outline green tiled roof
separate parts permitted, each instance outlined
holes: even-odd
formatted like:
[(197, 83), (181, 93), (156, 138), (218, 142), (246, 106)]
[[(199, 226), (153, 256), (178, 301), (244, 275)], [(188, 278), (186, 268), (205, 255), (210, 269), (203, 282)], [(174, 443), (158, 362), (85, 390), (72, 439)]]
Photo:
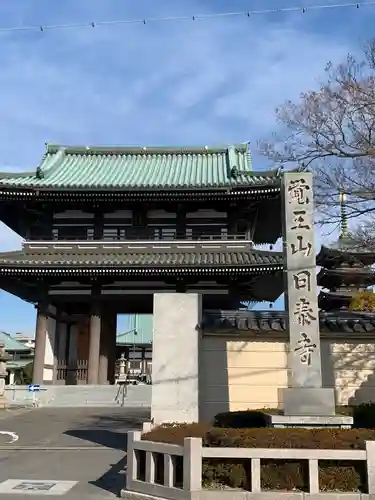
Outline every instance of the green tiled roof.
[(119, 268), (130, 267), (166, 267), (187, 266), (192, 267), (219, 266), (283, 266), (283, 256), (281, 252), (276, 252), (257, 250), (229, 250), (223, 251), (211, 249), (205, 250), (180, 251), (144, 250), (120, 251), (122, 250), (92, 251), (86, 249), (80, 252), (55, 250), (45, 251), (32, 250), (0, 253), (0, 266), (44, 266), (57, 266), (78, 267), (115, 266)]
[(153, 318), (152, 314), (131, 314), (129, 320), (129, 331), (117, 334), (117, 345), (148, 344), (152, 343), (153, 333)]
[(279, 181), (279, 171), (261, 172), (252, 172), (251, 158), (247, 145), (239, 145), (228, 147), (165, 148), (149, 147), (74, 147), (49, 145), (40, 165), (34, 172), (18, 173), (0, 173), (0, 187), (79, 189), (133, 189), (138, 190), (157, 189), (176, 189), (248, 187), (277, 185)]
[(10, 351), (27, 352), (31, 349), (27, 347), (10, 336), (8, 333), (4, 332), (0, 332), (0, 345), (4, 345), (5, 351)]

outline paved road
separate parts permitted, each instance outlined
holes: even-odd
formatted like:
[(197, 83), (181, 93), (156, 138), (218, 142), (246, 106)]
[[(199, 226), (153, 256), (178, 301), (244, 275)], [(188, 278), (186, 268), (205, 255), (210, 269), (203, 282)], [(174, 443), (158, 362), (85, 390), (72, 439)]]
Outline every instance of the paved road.
[[(148, 418), (148, 411), (143, 409), (102, 408), (60, 409), (47, 409), (41, 409), (0, 412), (0, 431), (15, 432), (19, 436), (19, 440), (9, 445), (10, 437), (0, 434), (0, 500), (23, 500), (48, 495), (50, 499), (65, 488), (67, 492), (59, 497), (65, 500), (112, 499), (119, 495), (124, 479), (126, 435), (127, 430), (140, 429), (142, 422)], [(29, 492), (25, 494), (23, 488), (41, 488), (33, 482), (44, 481), (44, 491)], [(31, 481), (32, 484), (24, 484), (14, 489), (18, 482), (9, 480)]]

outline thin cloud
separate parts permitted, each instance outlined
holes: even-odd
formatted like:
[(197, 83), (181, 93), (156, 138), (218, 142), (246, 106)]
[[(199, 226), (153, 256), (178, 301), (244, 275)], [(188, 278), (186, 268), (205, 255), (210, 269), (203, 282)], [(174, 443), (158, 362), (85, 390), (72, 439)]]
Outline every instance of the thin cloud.
[[(356, 49), (360, 37), (366, 38), (366, 25), (371, 35), (368, 11), (355, 10), (355, 24), (346, 23), (344, 37), (338, 11), (308, 16), (257, 16), (253, 18), (157, 23), (147, 25), (103, 27), (92, 29), (0, 33), (0, 162), (6, 170), (31, 170), (36, 168), (44, 151), (44, 142), (80, 144), (213, 144), (249, 141), (253, 144), (275, 129), (274, 107), (288, 98), (297, 98), (300, 93), (316, 85), (327, 60), (340, 61), (348, 52)], [(154, 1), (120, 2), (109, 0), (67, 0), (63, 2), (35, 1), (19, 0), (0, 4), (0, 17), (2, 26), (133, 18), (227, 10), (228, 3), (220, 0), (190, 1)], [(19, 248), (22, 240), (10, 230), (0, 225), (0, 251)], [(258, 3), (264, 8), (288, 4), (285, 0), (271, 1)], [(248, 7), (246, 0), (234, 0), (230, 7), (236, 10)]]

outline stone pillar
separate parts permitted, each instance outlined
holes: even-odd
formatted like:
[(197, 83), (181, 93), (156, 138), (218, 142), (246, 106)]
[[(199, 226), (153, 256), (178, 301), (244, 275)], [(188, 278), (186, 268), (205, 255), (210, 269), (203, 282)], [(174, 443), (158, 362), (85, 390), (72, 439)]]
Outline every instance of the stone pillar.
[(92, 303), (92, 308), (90, 316), (89, 331), (89, 347), (88, 370), (88, 384), (93, 385), (99, 384), (98, 383), (99, 359), (100, 347), (101, 317), (100, 312), (100, 303), (96, 301)]
[(290, 416), (329, 416), (335, 414), (335, 403), (334, 390), (330, 388), (322, 388), (319, 318), (317, 299), (316, 264), (316, 257), (314, 225), (313, 188), (313, 179), (311, 173), (285, 173), (283, 179), (283, 229), (284, 247), (287, 323), (290, 344), (288, 356), (288, 366), (290, 374), (289, 388), (284, 390), (284, 414)]
[(43, 384), (44, 364), (46, 345), (46, 339), (48, 328), (48, 310), (47, 312), (48, 305), (43, 301), (38, 305), (36, 326), (35, 343), (34, 359), (33, 366), (33, 383), (38, 384)]
[(152, 398), (151, 415), (155, 424), (166, 422), (198, 422), (199, 418), (198, 380), (199, 326), (201, 319), (201, 295), (192, 293), (156, 293), (154, 297), (153, 324)]
[(109, 333), (109, 318), (107, 314), (102, 316), (101, 321), (100, 347), (99, 359), (98, 378), (98, 382), (101, 386), (108, 383), (108, 367), (109, 345), (110, 340)]

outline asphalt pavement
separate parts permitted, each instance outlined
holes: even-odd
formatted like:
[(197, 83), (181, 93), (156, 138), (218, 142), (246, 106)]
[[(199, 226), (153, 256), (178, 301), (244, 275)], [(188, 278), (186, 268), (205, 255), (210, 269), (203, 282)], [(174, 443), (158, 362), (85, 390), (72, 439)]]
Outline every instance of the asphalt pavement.
[(126, 454), (126, 431), (140, 429), (143, 422), (149, 418), (149, 411), (145, 409), (113, 408), (71, 408), (55, 409), (42, 408), (30, 410), (13, 410), (0, 412), (0, 500), (30, 500), (30, 497), (57, 496), (65, 500), (112, 499), (118, 497), (125, 480)]

